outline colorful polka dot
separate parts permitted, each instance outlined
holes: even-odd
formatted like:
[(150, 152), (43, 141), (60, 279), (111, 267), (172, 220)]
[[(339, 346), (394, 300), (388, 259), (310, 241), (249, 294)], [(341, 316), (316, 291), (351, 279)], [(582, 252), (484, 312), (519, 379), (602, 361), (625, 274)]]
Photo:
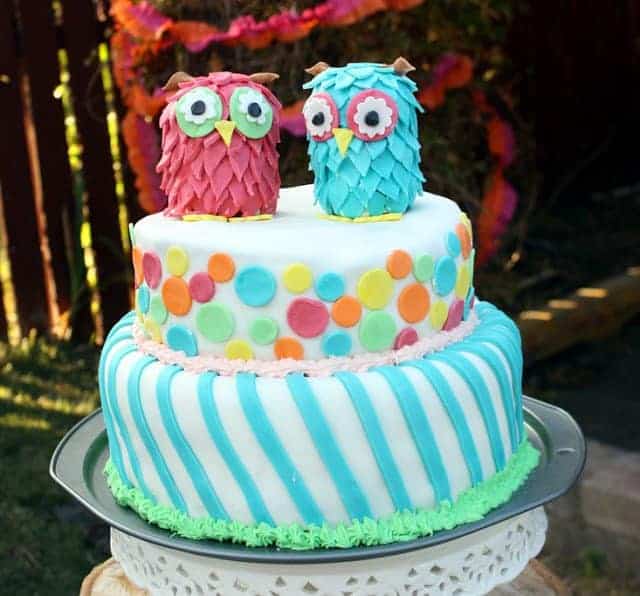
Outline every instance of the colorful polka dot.
[(148, 314), (150, 318), (160, 325), (164, 323), (168, 317), (168, 312), (162, 300), (161, 296), (154, 296), (151, 300)]
[(161, 343), (162, 341), (161, 331), (159, 325), (152, 319), (148, 317), (145, 317), (143, 326), (146, 335), (151, 339), (156, 342)]
[(352, 345), (352, 340), (349, 334), (343, 331), (338, 330), (327, 334), (323, 337), (322, 344), (322, 349), (327, 356), (345, 356), (350, 353)]
[(232, 279), (235, 273), (235, 264), (232, 258), (228, 254), (222, 253), (215, 253), (209, 258), (208, 265), (208, 272), (210, 276), (215, 282), (223, 283)]
[(234, 283), (236, 292), (241, 301), (247, 305), (257, 307), (266, 305), (274, 298), (276, 290), (276, 281), (272, 273), (264, 267), (258, 266), (248, 266), (239, 271)]
[(215, 294), (215, 283), (211, 278), (208, 273), (202, 272), (198, 272), (191, 277), (189, 281), (189, 290), (191, 295), (194, 300), (201, 303), (205, 303), (211, 300)]
[(143, 267), (142, 263), (143, 259), (143, 253), (139, 248), (135, 247), (132, 250), (132, 258), (134, 274), (134, 279), (135, 287), (139, 287), (144, 278)]
[(159, 286), (162, 275), (162, 266), (159, 257), (153, 253), (149, 252), (145, 252), (142, 258), (143, 276), (148, 286), (153, 289), (157, 288)]
[(380, 309), (386, 306), (390, 300), (393, 294), (393, 282), (391, 276), (386, 270), (380, 269), (373, 269), (363, 274), (360, 278), (357, 285), (357, 294), (363, 304), (368, 308), (374, 310)]
[(462, 254), (465, 259), (469, 256), (472, 247), (471, 238), (468, 230), (464, 223), (460, 223), (456, 225), (456, 233), (460, 241)]
[(296, 263), (286, 267), (283, 273), (283, 283), (289, 292), (297, 294), (303, 293), (311, 287), (313, 278), (311, 269), (307, 266), (301, 263)]
[(475, 293), (473, 288), (470, 288), (464, 304), (464, 311), (463, 316), (464, 320), (468, 320), (470, 313), (471, 309), (472, 309), (475, 297)]
[(321, 275), (316, 282), (315, 286), (315, 290), (320, 299), (329, 302), (334, 302), (344, 294), (345, 290), (345, 283), (343, 278), (341, 275), (330, 272)]
[(425, 282), (431, 279), (433, 275), (433, 258), (429, 255), (420, 255), (415, 261), (413, 268), (413, 272), (415, 277), (417, 281), (421, 282)]
[(180, 277), (186, 273), (189, 265), (189, 259), (187, 253), (181, 247), (175, 246), (171, 246), (167, 249), (166, 256), (167, 267), (171, 275)]
[(277, 340), (274, 345), (274, 352), (277, 358), (280, 359), (291, 358), (297, 360), (303, 359), (304, 355), (304, 349), (301, 343), (293, 337), (282, 337)]
[(400, 250), (394, 250), (387, 259), (386, 264), (387, 272), (395, 279), (402, 279), (411, 273), (413, 264), (411, 256), (406, 251)]
[(198, 352), (197, 342), (194, 334), (187, 328), (181, 325), (173, 325), (166, 331), (166, 342), (171, 349), (184, 352), (188, 356), (196, 356)]
[(269, 317), (260, 317), (253, 320), (249, 328), (249, 335), (254, 342), (260, 345), (267, 345), (273, 343), (278, 336), (279, 328), (278, 323), (273, 319)]
[(444, 301), (438, 300), (432, 304), (429, 317), (432, 328), (437, 331), (441, 330), (447, 318), (448, 312), (448, 306)]
[(403, 347), (408, 346), (415, 344), (418, 340), (418, 335), (416, 330), (412, 327), (408, 327), (401, 330), (396, 337), (393, 345), (394, 349), (399, 349)]
[(457, 273), (455, 261), (450, 256), (445, 256), (440, 258), (436, 264), (434, 276), (434, 286), (435, 290), (439, 295), (444, 296), (450, 293), (454, 289), (457, 277)]
[(447, 245), (447, 249), (451, 257), (455, 258), (459, 256), (461, 251), (461, 243), (457, 235), (453, 232), (449, 232), (447, 235), (447, 239), (446, 241)]
[(150, 293), (148, 287), (145, 285), (141, 285), (138, 289), (136, 293), (137, 305), (140, 311), (145, 314), (148, 312), (150, 304)]
[(173, 276), (165, 280), (162, 287), (162, 299), (168, 311), (177, 316), (185, 316), (190, 310), (192, 305), (192, 301), (188, 285), (182, 278)]
[(448, 315), (445, 323), (443, 329), (447, 331), (451, 330), (458, 326), (462, 320), (463, 315), (464, 311), (464, 301), (457, 299), (450, 306)]
[(396, 325), (394, 319), (388, 312), (381, 311), (367, 313), (360, 324), (359, 333), (360, 342), (367, 350), (374, 351), (379, 351), (388, 349), (392, 347), (396, 333)]
[(463, 300), (467, 295), (470, 285), (470, 274), (469, 269), (467, 265), (463, 265), (459, 267), (455, 286), (454, 290), (457, 297)]
[(292, 330), (298, 335), (305, 338), (313, 338), (323, 333), (327, 326), (329, 321), (329, 314), (326, 306), (321, 302), (317, 300), (308, 298), (297, 298), (291, 302), (287, 310), (287, 321)]
[(225, 356), (229, 359), (236, 359), (249, 360), (253, 358), (253, 352), (248, 342), (239, 339), (235, 339), (228, 342), (225, 347)]
[(403, 319), (409, 323), (416, 323), (423, 320), (426, 316), (429, 310), (430, 304), (430, 299), (429, 292), (422, 284), (412, 283), (403, 288), (398, 298), (398, 310)]
[(340, 298), (333, 304), (331, 312), (332, 319), (341, 327), (352, 327), (358, 323), (361, 317), (362, 311), (362, 307), (358, 300), (352, 296), (347, 295)]
[(473, 241), (473, 231), (471, 222), (466, 213), (462, 212), (460, 218), (461, 222), (465, 227), (466, 228), (469, 235), (470, 242), (472, 245)]
[(198, 329), (207, 340), (217, 343), (226, 341), (233, 333), (235, 327), (235, 323), (233, 315), (230, 309), (226, 306), (218, 302), (213, 302), (205, 305), (200, 308), (196, 316), (196, 324)]

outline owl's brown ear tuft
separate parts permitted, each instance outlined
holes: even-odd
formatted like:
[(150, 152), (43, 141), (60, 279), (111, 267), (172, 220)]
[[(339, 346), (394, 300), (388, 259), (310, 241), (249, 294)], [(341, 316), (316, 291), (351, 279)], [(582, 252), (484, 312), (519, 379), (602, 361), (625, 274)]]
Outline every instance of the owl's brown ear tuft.
[(195, 78), (183, 71), (179, 71), (172, 74), (163, 88), (163, 91), (168, 92), (172, 92), (178, 90), (181, 83), (191, 81)]
[(394, 71), (397, 75), (404, 76), (410, 72), (415, 71), (415, 67), (404, 58), (405, 57), (400, 56), (390, 65)]
[(315, 77), (329, 68), (329, 65), (326, 63), (321, 61), (310, 67), (306, 69), (305, 68), (305, 72)]
[(280, 78), (279, 75), (280, 74), (268, 72), (260, 72), (258, 73), (254, 73), (249, 75), (249, 79), (253, 82), (260, 84), (269, 84)]

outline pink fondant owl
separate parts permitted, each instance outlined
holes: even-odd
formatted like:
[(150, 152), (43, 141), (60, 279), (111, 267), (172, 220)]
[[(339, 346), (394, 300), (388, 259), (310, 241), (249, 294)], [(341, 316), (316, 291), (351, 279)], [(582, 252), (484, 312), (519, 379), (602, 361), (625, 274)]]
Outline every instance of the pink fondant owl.
[(229, 217), (275, 213), (280, 184), (278, 165), (279, 118), (281, 106), (275, 95), (263, 85), (277, 79), (278, 75), (271, 73), (259, 73), (248, 75), (225, 72), (212, 73), (204, 77), (194, 77), (180, 71), (170, 78), (165, 88), (169, 92), (175, 91), (161, 115), (160, 124), (162, 131), (162, 156), (156, 168), (162, 177), (161, 187), (169, 197), (165, 215), (211, 214)]

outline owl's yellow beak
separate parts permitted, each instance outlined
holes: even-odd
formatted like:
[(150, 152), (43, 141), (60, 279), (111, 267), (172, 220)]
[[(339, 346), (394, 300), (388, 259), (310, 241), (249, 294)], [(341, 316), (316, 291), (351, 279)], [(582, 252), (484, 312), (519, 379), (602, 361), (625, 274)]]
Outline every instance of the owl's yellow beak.
[(235, 129), (235, 123), (231, 121), (227, 120), (220, 120), (215, 122), (214, 126), (220, 135), (226, 146), (229, 147), (230, 145), (234, 129)]
[(335, 138), (340, 154), (344, 157), (346, 153), (354, 135), (353, 131), (347, 128), (333, 128), (332, 132)]

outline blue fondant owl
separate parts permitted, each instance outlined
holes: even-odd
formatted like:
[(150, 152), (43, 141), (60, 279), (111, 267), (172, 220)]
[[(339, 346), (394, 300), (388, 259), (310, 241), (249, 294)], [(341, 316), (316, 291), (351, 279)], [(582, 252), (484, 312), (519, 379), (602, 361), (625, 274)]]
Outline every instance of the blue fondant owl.
[(328, 214), (352, 218), (390, 213), (404, 213), (422, 191), (423, 176), (420, 169), (420, 145), (417, 138), (418, 131), (416, 110), (423, 111), (414, 94), (417, 85), (405, 75), (415, 69), (403, 58), (399, 58), (391, 65), (364, 63), (352, 63), (342, 67), (331, 67), (321, 62), (306, 71), (315, 77), (303, 86), (313, 91), (305, 103), (303, 110), (309, 144), (310, 168), (315, 174), (315, 198)]

